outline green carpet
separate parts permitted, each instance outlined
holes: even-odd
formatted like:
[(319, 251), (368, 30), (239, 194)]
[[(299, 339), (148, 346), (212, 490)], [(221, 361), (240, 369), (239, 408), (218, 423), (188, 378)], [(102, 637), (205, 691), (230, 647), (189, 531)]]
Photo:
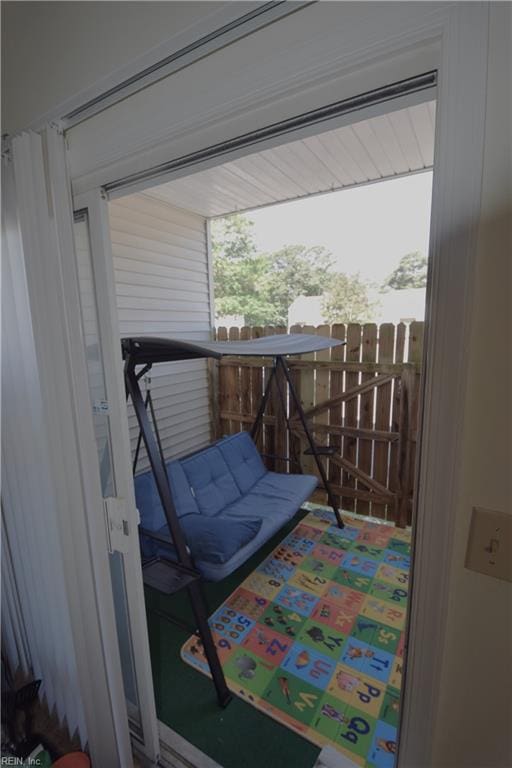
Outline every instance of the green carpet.
[[(190, 633), (171, 624), (155, 614), (154, 610), (170, 612), (191, 623), (192, 617), (186, 594), (182, 593), (171, 597), (165, 596), (146, 588), (146, 603), (154, 684), (158, 718), (164, 723), (225, 768), (312, 768), (320, 749), (238, 698), (234, 698), (226, 709), (219, 709), (212, 682), (183, 662), (180, 657), (180, 650)], [(211, 614), (216, 609), (298, 523), (305, 514), (301, 512), (240, 569), (222, 582), (204, 585)]]

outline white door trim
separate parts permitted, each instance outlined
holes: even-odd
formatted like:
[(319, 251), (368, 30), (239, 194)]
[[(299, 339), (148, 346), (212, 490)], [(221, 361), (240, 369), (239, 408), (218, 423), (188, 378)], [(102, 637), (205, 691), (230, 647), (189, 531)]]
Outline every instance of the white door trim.
[[(70, 127), (78, 123), (160, 80), (173, 74), (217, 50), (275, 21), (299, 10), (314, 0), (296, 0), (292, 3), (281, 1), (276, 2), (250, 3), (246, 1), (243, 15), (237, 10), (233, 13), (235, 6), (231, 3), (224, 3), (222, 7), (204, 15), (202, 19), (192, 27), (192, 34), (189, 30), (157, 47), (151, 53), (147, 66), (142, 66), (145, 57), (139, 58), (135, 69), (133, 64), (127, 69), (133, 73), (123, 77), (118, 70), (116, 80), (111, 87), (103, 87), (102, 91), (82, 101), (79, 106), (67, 111), (62, 120), (64, 128)], [(212, 30), (212, 22), (216, 25)]]
[[(121, 668), (113, 640), (115, 636), (112, 593), (97, 589), (109, 569), (97, 457), (92, 455), (94, 436), (87, 381), (85, 357), (82, 343), (72, 228), (72, 212), (63, 136), (49, 126), (42, 134), (24, 133), (13, 140), (13, 158), (21, 247), (16, 268), (20, 274), (20, 283), (25, 280), (29, 307), (21, 306), (23, 297), (14, 297), (18, 311), (26, 313), (23, 319), (23, 364), (20, 368), (21, 387), (29, 376), (27, 391), (33, 395), (35, 374), (38, 378), (43, 417), (23, 439), (43, 441), (50, 471), (50, 484), (41, 483), (39, 491), (42, 496), (38, 525), (23, 533), (32, 537), (39, 535), (43, 547), (45, 535), (55, 538), (55, 547), (46, 549), (56, 557), (55, 569), (63, 574), (58, 587), (66, 594), (67, 614), (61, 619), (70, 625), (74, 645), (55, 648), (54, 670), (61, 674), (56, 680), (65, 700), (78, 700), (83, 708), (85, 727), (81, 735), (87, 738), (92, 760), (97, 765), (129, 764), (131, 754), (126, 715), (116, 696), (122, 684)], [(31, 486), (38, 480), (38, 467), (30, 467), (29, 473), (16, 456), (7, 474), (14, 474), (21, 464), (25, 474), (25, 484)], [(66, 675), (66, 667), (76, 667), (77, 683)], [(39, 632), (44, 633), (48, 617), (42, 616)], [(49, 581), (41, 573), (42, 589), (48, 591)], [(38, 599), (32, 582), (32, 601)], [(30, 360), (33, 344), (36, 360)], [(66, 715), (67, 703), (60, 715)], [(38, 368), (28, 371), (31, 363)]]
[(446, 629), (456, 504), (460, 472), (462, 434), (469, 353), (471, 307), (475, 284), (477, 233), (480, 216), (484, 148), (488, 45), (489, 7), (487, 3), (464, 3), (452, 7), (443, 31), (436, 122), (429, 270), (424, 358), (422, 430), (418, 462), (419, 471), (415, 504), (413, 585), (409, 617), (409, 633), (398, 764), (403, 768), (429, 766), (436, 723)]
[[(117, 496), (125, 500), (129, 531), (129, 551), (123, 555), (127, 605), (129, 616), (138, 699), (138, 709), (142, 731), (142, 744), (140, 748), (150, 760), (157, 760), (159, 752), (158, 726), (154, 698), (148, 633), (147, 628), (138, 532), (138, 520), (131, 469), (131, 454), (123, 370), (122, 364), (108, 208), (106, 197), (100, 190), (94, 190), (84, 195), (73, 198), (74, 210), (86, 209), (88, 214), (91, 257), (93, 266), (98, 317), (98, 329), (102, 353), (108, 404), (113, 466)], [(109, 573), (108, 588), (112, 589)]]
[(211, 10), (205, 13), (194, 23), (130, 62), (104, 77), (92, 85), (71, 96), (36, 119), (25, 130), (42, 130), (47, 123), (61, 121), (61, 127), (70, 127), (108, 107), (162, 78), (168, 76), (220, 48), (276, 20), (299, 10), (315, 0), (296, 0), (292, 3), (280, 1), (264, 3), (244, 0), (244, 12), (240, 14), (240, 3), (222, 2), (211, 3)]
[(223, 768), (219, 764), (176, 732), (163, 723), (159, 721), (159, 729), (161, 744), (161, 763), (164, 768)]
[(55, 197), (55, 212), (56, 226), (61, 245), (61, 252), (66, 255), (61, 261), (63, 288), (63, 300), (68, 319), (69, 348), (68, 352), (71, 360), (70, 372), (72, 379), (72, 390), (77, 432), (83, 477), (83, 491), (88, 501), (87, 524), (91, 532), (90, 558), (96, 583), (96, 605), (107, 658), (107, 677), (116, 731), (121, 735), (121, 759), (127, 759), (129, 744), (129, 735), (121, 666), (119, 657), (110, 651), (117, 641), (117, 637), (103, 505), (96, 441), (92, 416), (85, 350), (82, 340), (81, 315), (75, 311), (80, 305), (80, 298), (72, 216), (72, 204), (66, 162), (65, 146), (61, 132), (54, 128), (47, 128), (46, 135), (49, 162), (59, 195)]

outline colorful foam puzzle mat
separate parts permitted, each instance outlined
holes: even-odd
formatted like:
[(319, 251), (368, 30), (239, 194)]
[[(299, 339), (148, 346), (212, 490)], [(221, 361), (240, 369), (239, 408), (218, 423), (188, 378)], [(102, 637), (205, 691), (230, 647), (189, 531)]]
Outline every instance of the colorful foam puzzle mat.
[[(297, 526), (215, 612), (209, 621), (230, 691), (320, 747), (330, 745), (346, 755), (354, 764), (371, 768), (393, 768), (395, 760), (410, 561), (410, 532), (393, 526), (344, 515), (345, 528), (338, 529), (332, 511), (317, 508), (309, 512)], [(182, 646), (182, 659), (206, 675), (209, 671), (199, 639), (193, 636)]]

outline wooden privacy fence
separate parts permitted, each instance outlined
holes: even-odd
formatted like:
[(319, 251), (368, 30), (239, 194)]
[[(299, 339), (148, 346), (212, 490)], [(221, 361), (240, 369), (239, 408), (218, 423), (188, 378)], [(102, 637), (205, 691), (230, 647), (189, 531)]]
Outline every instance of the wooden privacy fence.
[[(424, 323), (415, 321), (408, 326), (404, 324), (355, 324), (312, 327), (296, 326), (289, 330), (293, 333), (315, 333), (346, 341), (346, 345), (289, 359), (289, 367), (317, 445), (329, 447), (331, 452), (323, 457), (332, 490), (343, 509), (392, 521), (401, 526), (410, 524), (411, 518), (418, 419), (419, 388), (423, 345)], [(251, 429), (272, 365), (271, 358), (227, 357), (214, 364), (216, 373), (212, 378), (212, 405), (217, 436)], [(278, 391), (273, 391), (257, 442), (269, 468), (279, 471), (318, 473), (313, 457), (304, 453), (307, 446), (303, 429), (288, 399), (287, 408), (292, 434), (288, 435), (285, 416), (278, 406)], [(286, 332), (285, 328), (265, 327), (221, 328), (216, 331), (218, 340), (246, 339)], [(286, 463), (281, 457), (291, 456), (292, 461)], [(326, 495), (320, 492), (318, 499), (324, 501)]]

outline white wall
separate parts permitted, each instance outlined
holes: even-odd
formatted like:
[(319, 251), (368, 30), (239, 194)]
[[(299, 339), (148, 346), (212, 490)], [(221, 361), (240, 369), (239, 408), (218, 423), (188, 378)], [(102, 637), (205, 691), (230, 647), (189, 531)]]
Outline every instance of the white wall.
[[(81, 92), (98, 85), (109, 74), (118, 72), (120, 81), (128, 75), (126, 68), (136, 71), (163, 57), (158, 51), (151, 57), (151, 51), (166, 41), (173, 41), (172, 48), (177, 50), (225, 22), (228, 16), (236, 17), (250, 9), (255, 3), (187, 2), (174, 0), (170, 2), (77, 2), (65, 0), (61, 2), (2, 2), (2, 131), (12, 133), (28, 127), (44, 114)], [(144, 55), (140, 67), (135, 61)]]
[(449, 618), (444, 653), (441, 698), (437, 724), (433, 764), (437, 768), (509, 768), (512, 764), (512, 584), (464, 569), (464, 561), (472, 505), (476, 505), (512, 513), (511, 482), (511, 396), (512, 386), (510, 365), (511, 335), (512, 178), (511, 105), (510, 74), (512, 70), (511, 47), (511, 6), (507, 3), (493, 3), (491, 11), (490, 48), (483, 188), (483, 207), (479, 230), (477, 283), (473, 306), (470, 361), (465, 412), (462, 464), (463, 470), (456, 513), (456, 527), (450, 586)]
[[(109, 205), (118, 312), (121, 336), (146, 335), (175, 337), (192, 340), (205, 340), (211, 337), (211, 320), (205, 219), (143, 194), (138, 194), (116, 200)], [(207, 444), (210, 438), (210, 424), (207, 365), (205, 360), (156, 365), (151, 374), (152, 394), (166, 459), (188, 453)], [(135, 447), (138, 431), (135, 415), (130, 406), (129, 419), (132, 451)], [(144, 450), (140, 455), (137, 472), (149, 466)]]

